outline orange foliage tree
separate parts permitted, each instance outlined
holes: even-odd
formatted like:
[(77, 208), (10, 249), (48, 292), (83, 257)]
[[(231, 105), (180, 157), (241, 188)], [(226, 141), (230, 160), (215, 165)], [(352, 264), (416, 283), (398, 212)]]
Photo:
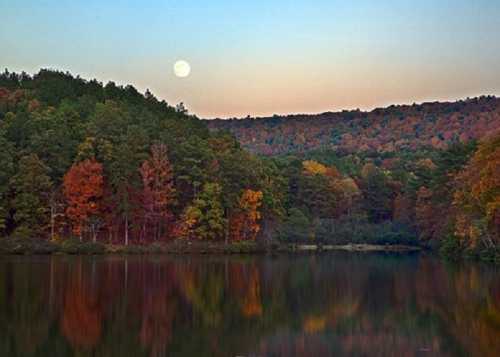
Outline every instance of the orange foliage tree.
[(175, 190), (173, 186), (173, 171), (167, 153), (167, 149), (165, 145), (161, 144), (152, 145), (150, 158), (145, 161), (140, 168), (143, 184), (143, 207), (144, 211), (143, 228), (143, 235), (146, 235), (146, 227), (149, 222), (153, 228), (153, 236), (154, 240), (158, 240), (165, 232), (165, 223), (172, 219), (172, 214), (170, 207), (174, 200)]
[(261, 214), (259, 210), (262, 204), (263, 194), (261, 191), (256, 191), (249, 189), (245, 189), (238, 201), (238, 207), (236, 212), (231, 215), (230, 222), (230, 232), (232, 240), (255, 240), (257, 234), (260, 230), (260, 226), (259, 221), (261, 217)]
[(95, 242), (101, 222), (102, 200), (104, 187), (103, 166), (94, 159), (88, 159), (81, 162), (74, 164), (66, 174), (63, 181), (63, 192), (67, 202), (66, 214), (73, 226), (73, 232), (79, 236), (81, 241), (85, 232), (90, 230), (94, 242)]

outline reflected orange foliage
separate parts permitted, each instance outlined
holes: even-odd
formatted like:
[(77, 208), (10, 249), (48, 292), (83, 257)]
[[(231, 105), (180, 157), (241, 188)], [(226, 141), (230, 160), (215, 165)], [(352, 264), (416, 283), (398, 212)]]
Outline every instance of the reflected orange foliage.
[(326, 326), (327, 320), (325, 316), (309, 316), (304, 320), (303, 327), (304, 331), (311, 334), (319, 332), (324, 330)]
[(61, 321), (61, 330), (64, 335), (75, 348), (91, 349), (95, 347), (99, 341), (102, 331), (102, 313), (98, 305), (99, 299), (98, 295), (93, 292), (90, 287), (84, 284), (81, 274), (81, 266), (74, 274), (65, 292), (64, 305)]
[(158, 293), (152, 294), (148, 294), (144, 303), (142, 313), (142, 323), (140, 333), (140, 340), (143, 345), (151, 348), (151, 356), (165, 356), (166, 349), (172, 338), (173, 325), (173, 321), (175, 317), (177, 304), (167, 292), (162, 289)]
[(262, 315), (263, 310), (261, 302), (260, 285), (260, 277), (258, 271), (256, 267), (252, 267), (252, 268), (248, 282), (247, 292), (244, 299), (242, 306), (242, 312), (244, 316), (249, 317), (259, 316)]

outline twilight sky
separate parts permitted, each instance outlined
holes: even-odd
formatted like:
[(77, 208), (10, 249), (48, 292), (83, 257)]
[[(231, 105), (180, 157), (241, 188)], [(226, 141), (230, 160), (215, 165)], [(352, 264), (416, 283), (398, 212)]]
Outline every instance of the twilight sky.
[[(0, 0), (0, 67), (15, 71), (37, 72), (41, 68), (53, 68), (104, 81), (112, 80), (120, 84), (132, 84), (142, 91), (148, 88), (157, 96), (172, 104), (183, 101), (190, 112), (204, 118), (293, 113), (310, 113), (353, 108), (369, 109), (390, 104), (452, 99), (485, 94), (500, 95), (500, 0), (361, 0), (357, 1), (323, 0), (197, 0)], [(175, 78), (171, 67), (178, 58), (191, 63), (191, 75), (186, 78)]]

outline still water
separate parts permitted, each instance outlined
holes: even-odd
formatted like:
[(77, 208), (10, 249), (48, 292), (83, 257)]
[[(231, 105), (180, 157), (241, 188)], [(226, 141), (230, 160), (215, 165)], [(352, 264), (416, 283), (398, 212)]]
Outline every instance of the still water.
[(331, 253), (322, 255), (263, 257), (154, 256), (140, 257), (0, 257), (0, 356), (340, 356), (500, 356), (500, 268), (478, 264), (450, 265), (430, 256), (344, 253)]

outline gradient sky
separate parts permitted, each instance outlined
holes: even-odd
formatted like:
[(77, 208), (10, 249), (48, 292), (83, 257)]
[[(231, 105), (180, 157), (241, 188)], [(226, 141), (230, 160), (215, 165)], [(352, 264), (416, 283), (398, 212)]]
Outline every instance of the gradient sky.
[[(143, 92), (148, 87), (154, 94), (172, 104), (183, 101), (190, 112), (202, 117), (224, 117), (294, 113), (310, 113), (353, 108), (369, 109), (390, 104), (453, 99), (484, 94), (500, 95), (500, 0), (381, 0), (377, 1), (301, 0), (250, 0), (246, 1), (228, 0), (141, 0), (0, 0), (0, 67), (15, 71), (37, 72), (41, 67), (67, 70), (83, 77), (134, 85)], [(192, 66), (190, 77), (181, 79), (174, 76), (172, 66), (177, 59), (186, 59)]]

